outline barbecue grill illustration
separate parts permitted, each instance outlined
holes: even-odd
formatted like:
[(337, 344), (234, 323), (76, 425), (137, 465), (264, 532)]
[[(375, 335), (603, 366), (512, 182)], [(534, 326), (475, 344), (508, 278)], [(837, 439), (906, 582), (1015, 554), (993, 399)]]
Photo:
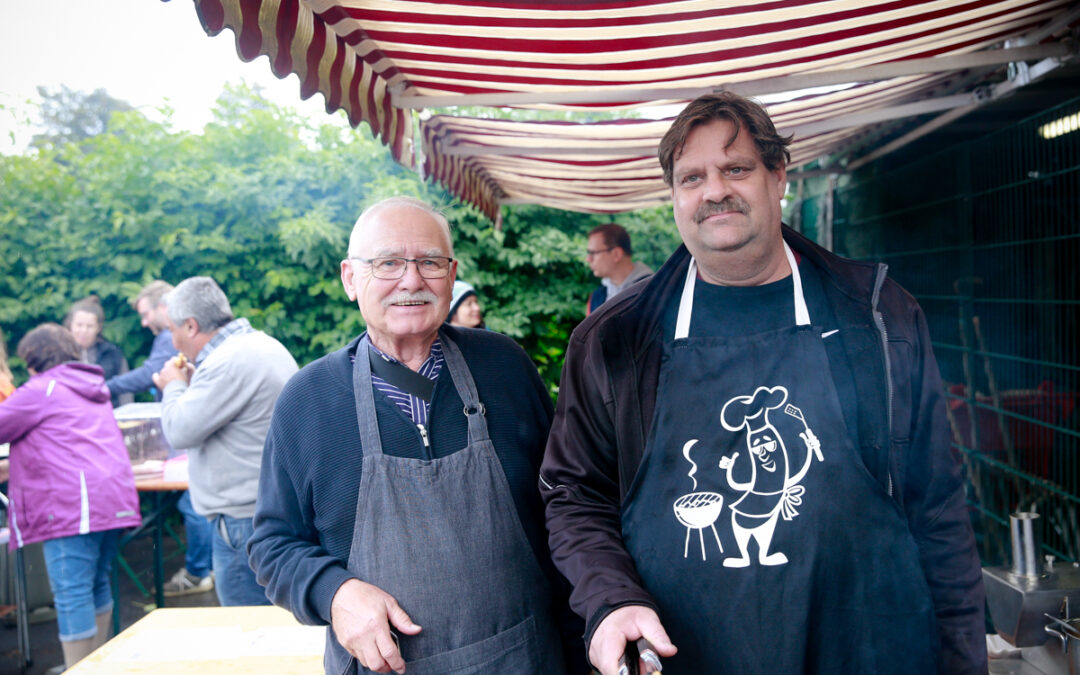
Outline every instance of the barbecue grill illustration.
[[(687, 529), (684, 547), (684, 559), (688, 557), (689, 544), (693, 529), (698, 531), (702, 560), (707, 560), (703, 532), (707, 527), (712, 531), (720, 552), (723, 553), (723, 547), (715, 528), (715, 522), (723, 509), (723, 496), (717, 492), (697, 491), (678, 497), (673, 506), (676, 517)], [(692, 439), (684, 445), (682, 453), (691, 466), (688, 476), (693, 482), (693, 489), (697, 489), (697, 482), (694, 476), (697, 470), (697, 465), (690, 457), (689, 452), (699, 439)]]

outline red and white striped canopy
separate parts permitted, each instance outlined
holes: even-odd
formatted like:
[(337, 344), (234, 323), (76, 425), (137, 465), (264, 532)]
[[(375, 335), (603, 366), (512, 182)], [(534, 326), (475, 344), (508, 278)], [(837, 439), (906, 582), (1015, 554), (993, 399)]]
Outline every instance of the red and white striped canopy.
[[(423, 170), (461, 198), (475, 204), (494, 219), (500, 204), (533, 203), (569, 210), (596, 213), (611, 213), (655, 206), (669, 200), (670, 190), (663, 182), (657, 155), (657, 144), (670, 125), (670, 120), (623, 120), (586, 124), (478, 119), (438, 115), (421, 123)], [(858, 128), (815, 131), (810, 125), (840, 114), (849, 115), (883, 106), (948, 85), (947, 76), (929, 76), (890, 82), (888, 86), (878, 83), (769, 106), (771, 115), (781, 134), (795, 133), (796, 139), (791, 148), (793, 167), (831, 153), (860, 134)]]
[(1074, 0), (786, 0), (739, 2), (730, 0), (530, 2), (467, 0), (194, 0), (205, 29), (212, 35), (231, 27), (242, 59), (266, 54), (276, 75), (298, 74), (303, 98), (322, 92), (329, 112), (343, 108), (354, 126), (366, 121), (402, 164), (415, 165), (414, 136), (419, 135), (423, 171), (494, 218), (501, 203), (537, 203), (586, 212), (617, 212), (659, 204), (668, 198), (654, 151), (670, 121), (627, 119), (596, 123), (522, 122), (437, 115), (417, 122), (416, 109), (483, 106), (614, 111), (683, 102), (711, 90), (729, 89), (764, 98), (783, 92), (803, 92), (798, 98), (767, 104), (779, 129), (795, 133), (793, 165), (853, 147), (874, 123), (977, 103), (986, 94), (970, 90), (978, 76), (1005, 63), (1065, 57), (1064, 46), (1046, 40), (1077, 19)]

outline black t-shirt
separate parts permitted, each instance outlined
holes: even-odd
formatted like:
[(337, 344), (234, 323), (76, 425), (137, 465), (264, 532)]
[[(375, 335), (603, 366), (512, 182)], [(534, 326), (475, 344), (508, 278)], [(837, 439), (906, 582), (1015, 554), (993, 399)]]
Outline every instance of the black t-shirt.
[[(694, 291), (694, 299), (689, 332), (690, 337), (732, 337), (758, 334), (790, 327), (796, 323), (793, 290), (793, 278), (789, 276), (778, 281), (758, 286), (737, 287), (712, 284), (705, 281), (699, 276)], [(824, 341), (834, 384), (836, 388), (848, 434), (855, 448), (861, 448), (858, 437), (857, 414), (857, 399), (849, 360), (837, 340), (831, 341), (826, 337)], [(837, 323), (824, 292), (820, 272), (811, 264), (800, 261), (799, 268), (804, 296), (812, 325), (820, 327), (824, 336), (837, 329)], [(678, 310), (678, 294), (665, 310), (664, 333), (667, 342), (673, 339)]]

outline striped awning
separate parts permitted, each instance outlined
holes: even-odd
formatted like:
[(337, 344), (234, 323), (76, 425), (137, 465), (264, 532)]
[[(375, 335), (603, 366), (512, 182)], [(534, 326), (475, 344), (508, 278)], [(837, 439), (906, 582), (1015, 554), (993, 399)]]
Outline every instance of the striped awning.
[[(663, 183), (656, 149), (671, 120), (623, 120), (585, 124), (478, 119), (439, 115), (421, 123), (424, 174), (435, 178), (457, 196), (480, 207), (482, 211), (495, 219), (501, 204), (532, 203), (570, 210), (597, 213), (612, 213), (660, 205), (670, 198), (670, 189)], [(828, 154), (866, 133), (862, 127), (832, 129), (829, 122), (838, 115), (855, 115), (948, 87), (951, 78), (939, 75), (862, 85), (836, 92), (768, 106), (779, 133), (796, 135), (791, 150), (793, 168)]]
[[(1075, 0), (782, 0), (740, 3), (731, 0), (530, 2), (463, 0), (194, 0), (205, 29), (212, 35), (231, 27), (242, 59), (266, 54), (276, 75), (298, 74), (303, 99), (321, 91), (329, 111), (345, 109), (351, 124), (367, 123), (403, 165), (416, 164), (415, 136), (421, 145), (421, 170), (494, 218), (501, 204), (536, 203), (589, 212), (616, 212), (658, 204), (667, 199), (654, 150), (670, 121), (628, 118), (591, 124), (513, 121), (437, 115), (418, 122), (417, 109), (486, 106), (647, 113), (649, 105), (681, 103), (709, 90), (728, 89), (764, 99), (780, 130), (795, 133), (793, 166), (855, 146), (883, 121), (977, 105), (988, 93), (972, 87), (1006, 63), (1043, 62), (1071, 57), (1064, 44), (1052, 41), (1056, 33), (1078, 19)], [(795, 98), (773, 98), (785, 92), (798, 92)]]

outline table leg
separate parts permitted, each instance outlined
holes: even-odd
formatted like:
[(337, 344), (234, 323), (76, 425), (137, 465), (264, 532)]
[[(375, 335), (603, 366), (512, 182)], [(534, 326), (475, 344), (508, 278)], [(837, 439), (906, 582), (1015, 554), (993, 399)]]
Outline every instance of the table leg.
[(25, 562), (23, 548), (18, 548), (15, 554), (15, 590), (17, 637), (19, 661), (19, 673), (25, 673), (32, 662), (30, 643), (28, 615), (28, 591), (26, 581)]
[(120, 616), (119, 567), (119, 562), (123, 560), (120, 554), (120, 547), (118, 547), (117, 553), (111, 573), (111, 579), (113, 599), (112, 622), (112, 627), (113, 635), (119, 635), (120, 631)]
[(163, 554), (162, 548), (163, 544), (162, 530), (164, 526), (166, 514), (165, 509), (161, 508), (161, 493), (154, 492), (154, 507), (155, 517), (157, 521), (153, 529), (153, 558), (156, 607), (160, 608), (164, 606), (163, 583), (164, 585)]

